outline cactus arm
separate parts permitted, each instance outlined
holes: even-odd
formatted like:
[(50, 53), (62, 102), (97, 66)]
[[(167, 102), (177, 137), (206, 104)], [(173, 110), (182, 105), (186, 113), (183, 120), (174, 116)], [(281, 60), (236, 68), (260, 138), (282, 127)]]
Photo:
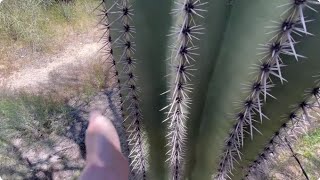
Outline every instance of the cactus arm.
[[(315, 36), (305, 36), (300, 39), (300, 43), (296, 45), (296, 50), (303, 53), (308, 59), (297, 62), (291, 57), (283, 57), (284, 62), (287, 62), (288, 66), (283, 69), (283, 74), (289, 82), (281, 86), (279, 80), (274, 82), (278, 85), (272, 89), (272, 94), (278, 99), (270, 99), (265, 105), (263, 109), (265, 113), (270, 119), (270, 121), (265, 121), (261, 124), (257, 124), (256, 126), (263, 135), (256, 133), (255, 132), (254, 141), (248, 140), (245, 141), (245, 145), (241, 151), (243, 155), (242, 161), (240, 166), (237, 166), (235, 171), (233, 171), (235, 177), (239, 179), (245, 175), (246, 171), (245, 171), (249, 164), (253, 162), (258, 155), (263, 152), (264, 149), (268, 144), (271, 138), (281, 127), (285, 123), (289, 121), (288, 115), (294, 110), (292, 104), (297, 106), (304, 101), (303, 95), (306, 93), (305, 89), (311, 88), (315, 86), (315, 78), (312, 76), (319, 74), (320, 64), (319, 58), (320, 52), (315, 46), (320, 43), (320, 31), (318, 23), (320, 20), (320, 14), (308, 11), (310, 12), (306, 12), (307, 16), (316, 21), (308, 23), (308, 31)], [(314, 7), (318, 10), (319, 10), (319, 7)]]
[(262, 44), (268, 41), (272, 36), (266, 33), (265, 27), (272, 19), (278, 19), (286, 8), (274, 8), (289, 2), (288, 0), (274, 1), (265, 1), (260, 0), (256, 1), (235, 1), (232, 8), (230, 17), (225, 35), (215, 69), (211, 77), (205, 106), (202, 117), (202, 122), (196, 152), (197, 161), (192, 174), (192, 179), (210, 179), (214, 168), (218, 170), (219, 158), (222, 153), (222, 149), (225, 139), (228, 135), (228, 129), (231, 129), (234, 122), (232, 119), (238, 110), (233, 106), (234, 102), (243, 101), (245, 96), (242, 92), (242, 88), (241, 83), (246, 83), (254, 80), (258, 75), (258, 73), (249, 74), (248, 72), (252, 72), (251, 65), (258, 63), (257, 50), (258, 44)]

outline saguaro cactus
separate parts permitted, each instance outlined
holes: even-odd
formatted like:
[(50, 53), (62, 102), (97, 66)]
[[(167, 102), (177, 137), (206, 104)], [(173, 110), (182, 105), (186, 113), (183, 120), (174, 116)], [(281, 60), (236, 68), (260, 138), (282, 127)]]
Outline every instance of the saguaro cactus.
[[(319, 106), (319, 89), (312, 76), (317, 74), (320, 67), (318, 46), (320, 31), (318, 10), (320, 3), (316, 0), (175, 0), (154, 1), (150, 0), (102, 0), (101, 5), (102, 18), (101, 22), (106, 30), (103, 36), (106, 58), (112, 65), (113, 76), (117, 81), (115, 86), (119, 91), (119, 104), (124, 120), (123, 124), (127, 131), (132, 173), (132, 179), (237, 179), (254, 177), (249, 173), (257, 171), (262, 161), (266, 161), (268, 154), (275, 150), (274, 137), (284, 138), (288, 133), (280, 133), (312, 118), (309, 111)], [(306, 99), (300, 98), (305, 89), (314, 87)], [(290, 108), (297, 103), (300, 105), (294, 109)], [(290, 126), (289, 121), (294, 122)]]

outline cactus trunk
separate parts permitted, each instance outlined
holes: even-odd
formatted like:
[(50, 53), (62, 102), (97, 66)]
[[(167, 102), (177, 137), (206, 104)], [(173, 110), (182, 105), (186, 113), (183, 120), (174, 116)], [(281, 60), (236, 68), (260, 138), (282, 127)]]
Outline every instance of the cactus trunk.
[[(117, 80), (115, 87), (119, 89), (120, 105), (125, 120), (123, 124), (127, 128), (132, 175), (133, 179), (222, 179), (236, 179), (244, 177), (248, 172), (249, 166), (259, 155), (274, 133), (278, 131), (287, 120), (282, 120), (281, 116), (290, 110), (289, 106), (298, 102), (304, 89), (312, 87), (313, 81), (312, 77), (320, 64), (315, 58), (318, 51), (311, 46), (319, 44), (318, 16), (313, 12), (319, 3), (315, 0), (229, 0), (177, 0), (173, 1), (165, 0), (160, 1), (140, 0), (102, 0), (104, 17), (101, 21), (106, 29), (104, 49), (110, 62), (114, 67), (113, 73)], [(317, 22), (311, 22), (305, 17), (315, 18)], [(312, 59), (305, 60), (304, 55)], [(306, 69), (304, 74), (298, 73)]]

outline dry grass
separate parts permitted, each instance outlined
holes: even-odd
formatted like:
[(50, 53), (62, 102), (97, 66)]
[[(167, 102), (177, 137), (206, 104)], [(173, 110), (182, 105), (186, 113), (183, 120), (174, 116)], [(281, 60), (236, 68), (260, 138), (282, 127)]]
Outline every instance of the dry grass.
[(0, 4), (0, 35), (2, 40), (5, 39), (13, 41), (21, 41), (28, 45), (28, 44), (36, 51), (42, 50), (52, 46), (52, 41), (58, 42), (66, 36), (67, 36), (71, 33), (78, 33), (90, 29), (94, 23), (95, 25), (97, 19), (93, 10), (97, 5), (96, 1), (86, 0), (78, 0), (73, 3), (57, 3), (43, 4), (49, 0), (26, 0), (22, 1), (18, 0), (6, 0)]
[(102, 90), (106, 89), (110, 84), (108, 84), (109, 80), (109, 67), (99, 56), (94, 58), (87, 63), (74, 66), (70, 65), (56, 71), (51, 72), (49, 76), (49, 83), (41, 85), (43, 89), (39, 90), (42, 92), (57, 96), (64, 99), (69, 99), (73, 97), (79, 97), (86, 98), (91, 96)]
[[(0, 137), (6, 136), (11, 137), (11, 129), (14, 133), (36, 135), (42, 132), (46, 134), (55, 133), (65, 125), (63, 123), (56, 124), (54, 121), (59, 118), (68, 119), (67, 116), (69, 114), (66, 103), (71, 99), (76, 97), (84, 100), (110, 87), (109, 80), (109, 66), (98, 56), (84, 64), (76, 66), (67, 66), (60, 70), (51, 72), (50, 79), (46, 84), (40, 85), (43, 89), (39, 89), (36, 93), (32, 93), (21, 90), (14, 92), (1, 88), (0, 99)], [(61, 115), (65, 115), (62, 118)]]
[(84, 158), (81, 148), (83, 149), (83, 133), (86, 127), (83, 112), (86, 105), (96, 93), (107, 87), (108, 70), (106, 65), (98, 58), (87, 64), (80, 67), (66, 67), (65, 73), (52, 73), (50, 84), (46, 87), (46, 91), (37, 94), (23, 93), (25, 92), (4, 94), (0, 98), (0, 173), (4, 179), (16, 179), (35, 178), (44, 179), (48, 178), (57, 179), (76, 179), (84, 165)]
[[(55, 97), (30, 94), (20, 93), (18, 94), (12, 94), (2, 95), (0, 101), (0, 173), (3, 179), (35, 179), (36, 176), (39, 179), (46, 179), (52, 177), (55, 179), (65, 179), (64, 171), (70, 171), (67, 177), (70, 177), (70, 173), (78, 172), (82, 169), (83, 163), (83, 159), (79, 153), (78, 147), (75, 141), (67, 137), (68, 128), (77, 118), (74, 116), (75, 110), (63, 101)], [(68, 148), (73, 149), (67, 152)], [(58, 175), (64, 177), (57, 178)]]
[(85, 33), (93, 29), (97, 22), (96, 12), (92, 12), (97, 5), (97, 1), (91, 0), (78, 0), (73, 3), (56, 3), (55, 0), (4, 0), (0, 5), (0, 37), (1, 41), (0, 46), (0, 70), (2, 76), (16, 70), (22, 65), (31, 63), (32, 57), (24, 61), (18, 61), (24, 58), (25, 54), (29, 54), (52, 53), (59, 51), (70, 38), (74, 38), (76, 34)]
[[(45, 179), (49, 177), (53, 179), (76, 179), (83, 166), (83, 155), (81, 149), (84, 143), (79, 134), (86, 126), (78, 123), (86, 122), (81, 108), (69, 104), (77, 96), (77, 101), (86, 102), (99, 91), (107, 88), (109, 66), (103, 62), (101, 57), (95, 57), (88, 62), (79, 66), (68, 66), (50, 73), (50, 79), (37, 94), (32, 94), (21, 91), (13, 93), (6, 93), (1, 89), (0, 100), (0, 176), (5, 179), (30, 179), (34, 178)], [(70, 38), (77, 37), (77, 35), (91, 30), (96, 23), (97, 15), (91, 12), (97, 6), (97, 1), (91, 0), (78, 0), (71, 4), (51, 3), (56, 0), (4, 0), (0, 5), (0, 70), (2, 76), (18, 69), (25, 64), (31, 64), (32, 58), (37, 57), (42, 53), (50, 54), (59, 51), (64, 46), (66, 41), (70, 42)], [(26, 55), (29, 57), (24, 61), (20, 60)], [(68, 150), (64, 150), (64, 147), (72, 147)]]
[[(68, 118), (69, 110), (62, 100), (55, 97), (30, 94), (19, 92), (21, 93), (9, 94), (2, 94), (0, 102), (0, 115), (1, 119), (0, 136), (2, 138), (9, 139), (22, 136), (24, 140), (40, 138), (44, 135), (55, 133), (60, 134), (61, 127), (65, 126), (70, 117)], [(65, 122), (55, 121), (62, 118)]]

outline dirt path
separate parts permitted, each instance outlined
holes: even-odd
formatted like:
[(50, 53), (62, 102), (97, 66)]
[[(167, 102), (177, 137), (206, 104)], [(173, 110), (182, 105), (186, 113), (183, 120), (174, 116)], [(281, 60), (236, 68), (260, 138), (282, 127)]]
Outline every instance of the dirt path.
[[(128, 156), (125, 134), (122, 125), (122, 120), (118, 111), (116, 95), (113, 89), (108, 89), (90, 98), (90, 102), (83, 102), (76, 97), (69, 100), (66, 104), (72, 111), (73, 121), (67, 126), (64, 134), (56, 135), (58, 134), (43, 135), (40, 140), (28, 139), (35, 142), (28, 144), (23, 139), (19, 138), (8, 141), (8, 151), (11, 158), (7, 158), (7, 149), (3, 149), (6, 153), (5, 155), (6, 161), (1, 161), (1, 148), (0, 151), (0, 176), (7, 179), (77, 179), (84, 165), (85, 149), (84, 142), (85, 132), (87, 125), (88, 113), (93, 109), (99, 109), (113, 122), (119, 134), (121, 140), (123, 152)], [(74, 76), (80, 76), (79, 72), (83, 74), (82, 68), (90, 68), (91, 62), (101, 60), (100, 49), (102, 44), (98, 43), (99, 35), (98, 31), (79, 35), (68, 38), (61, 49), (57, 52), (52, 54), (33, 54), (23, 49), (17, 51), (23, 51), (23, 56), (16, 52), (17, 56), (15, 64), (24, 60), (27, 65), (21, 65), (20, 70), (13, 72), (9, 77), (0, 77), (0, 87), (5, 86), (11, 90), (25, 90), (33, 92), (40, 92), (45, 88), (55, 86), (71, 75), (70, 81), (66, 84), (74, 83)], [(58, 77), (52, 75), (58, 73)]]
[[(83, 65), (96, 59), (99, 55), (99, 49), (101, 48), (101, 44), (96, 41), (98, 41), (96, 35), (88, 33), (87, 34), (77, 35), (76, 38), (70, 38), (69, 42), (66, 42), (62, 49), (57, 52), (53, 54), (38, 55), (32, 56), (32, 59), (36, 61), (30, 64), (15, 72), (8, 77), (4, 78), (0, 78), (0, 85), (5, 86), (11, 90), (24, 89), (35, 90), (39, 84), (44, 84), (48, 83), (50, 73), (54, 71), (59, 73), (59, 70), (65, 67), (74, 66), (74, 67), (78, 66)], [(30, 59), (30, 57), (23, 57), (26, 59)]]

